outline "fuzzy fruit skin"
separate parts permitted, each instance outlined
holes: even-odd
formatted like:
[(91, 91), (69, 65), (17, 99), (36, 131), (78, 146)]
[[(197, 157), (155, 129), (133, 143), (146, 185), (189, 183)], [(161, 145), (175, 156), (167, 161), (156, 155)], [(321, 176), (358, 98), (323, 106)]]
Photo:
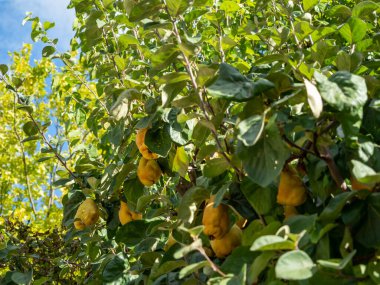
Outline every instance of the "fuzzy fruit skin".
[(137, 170), (137, 175), (141, 183), (146, 186), (151, 186), (156, 183), (159, 179), (162, 173), (160, 167), (156, 161), (154, 160), (148, 160), (143, 157), (139, 160), (139, 164)]
[(88, 198), (78, 207), (74, 220), (74, 227), (79, 230), (83, 230), (85, 227), (93, 225), (98, 221), (99, 217), (99, 210), (94, 200)]
[(352, 189), (355, 190), (367, 190), (372, 191), (374, 187), (374, 184), (368, 184), (359, 182), (354, 176), (352, 176), (350, 177), (351, 185)]
[(293, 206), (285, 206), (287, 205), (283, 206), (284, 208), (284, 212), (285, 220), (293, 216), (298, 215), (298, 213), (297, 209)]
[(211, 246), (215, 254), (218, 258), (223, 258), (230, 254), (232, 250), (241, 245), (242, 237), (242, 231), (236, 224), (232, 226), (230, 230), (223, 238), (219, 239), (215, 239), (210, 241)]
[(204, 233), (209, 236), (213, 237), (215, 239), (219, 239), (228, 233), (229, 225), (228, 206), (220, 203), (218, 207), (214, 208), (214, 202), (215, 196), (211, 196), (211, 197), (206, 206), (203, 213), (202, 223), (204, 226)]
[(306, 189), (302, 182), (302, 181), (295, 171), (291, 167), (284, 169), (281, 173), (280, 178), (280, 182), (278, 188), (277, 203), (281, 205), (294, 206), (298, 206), (304, 203), (306, 199)]
[(148, 160), (157, 159), (158, 157), (159, 156), (155, 153), (151, 152), (145, 144), (145, 136), (148, 129), (146, 128), (138, 130), (136, 137), (136, 144), (140, 152), (144, 158)]
[(141, 220), (142, 218), (142, 214), (131, 211), (128, 206), (124, 201), (121, 201), (121, 204), (119, 212), (119, 219), (122, 225), (126, 224), (134, 220)]

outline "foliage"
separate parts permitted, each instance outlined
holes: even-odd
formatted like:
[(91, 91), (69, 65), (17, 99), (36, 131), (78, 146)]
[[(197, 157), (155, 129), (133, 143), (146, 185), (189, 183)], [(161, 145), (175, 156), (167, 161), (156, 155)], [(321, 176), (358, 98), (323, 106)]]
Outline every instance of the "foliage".
[[(19, 83), (17, 69), (0, 66), (8, 96), (15, 96), (26, 135), (46, 148), (46, 158), (59, 164), (59, 180), (54, 181), (54, 187), (64, 187), (62, 225), (67, 229), (66, 242), (81, 241), (75, 252), (61, 256), (64, 260), (74, 256), (88, 271), (76, 270), (76, 283), (90, 284), (378, 284), (380, 234), (379, 217), (380, 213), (379, 90), (379, 3), (370, 1), (293, 1), (130, 0), (71, 0), (70, 7), (76, 11), (75, 36), (71, 42), (72, 52), (60, 53), (55, 49), (57, 40), (48, 38), (45, 31), (51, 27), (28, 14), (26, 21), (32, 21), (32, 39), (44, 41), (43, 60), (59, 59), (64, 65), (60, 71), (52, 72), (51, 94), (43, 95), (53, 107), (40, 109), (44, 102), (34, 101)], [(242, 232), (242, 243), (225, 258), (214, 257), (202, 223), (205, 200), (214, 195), (214, 206), (228, 205), (229, 228), (242, 217), (249, 221)], [(290, 167), (303, 196), (290, 217), (284, 217), (284, 207), (276, 202), (281, 172)], [(76, 211), (86, 198), (94, 199), (100, 210), (100, 222), (81, 230), (72, 227)], [(143, 186), (137, 175), (142, 146), (159, 157), (148, 162), (159, 166), (163, 174)], [(142, 218), (120, 225), (119, 214), (120, 200), (127, 201), (130, 211), (142, 214)], [(57, 138), (46, 138), (44, 123), (49, 116), (59, 118), (60, 133)], [(370, 186), (370, 190), (353, 191), (350, 184), (353, 180)], [(145, 129), (143, 143), (140, 136), (136, 145), (137, 131)], [(20, 268), (20, 274), (27, 274), (33, 268)], [(165, 246), (169, 238), (176, 241), (171, 247)], [(67, 263), (60, 268), (64, 272), (70, 269)], [(33, 153), (40, 149), (35, 145), (30, 147)]]

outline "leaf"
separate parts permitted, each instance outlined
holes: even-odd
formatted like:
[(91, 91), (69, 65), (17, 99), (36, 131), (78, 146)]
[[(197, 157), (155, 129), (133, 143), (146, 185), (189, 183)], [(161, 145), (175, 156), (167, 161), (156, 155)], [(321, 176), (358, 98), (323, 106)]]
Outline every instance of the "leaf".
[(276, 202), (276, 197), (277, 191), (276, 187), (272, 187), (270, 186), (266, 187), (262, 187), (254, 183), (249, 179), (245, 178), (241, 185), (241, 190), (244, 195), (248, 201), (258, 214), (264, 215), (269, 214), (273, 208)]
[(165, 124), (165, 126), (161, 128), (157, 129), (149, 129), (146, 134), (145, 139), (145, 143), (149, 150), (162, 156), (165, 157), (167, 156), (171, 148), (172, 144), (170, 137), (169, 130), (169, 125)]
[(12, 281), (18, 284), (30, 284), (32, 280), (33, 275), (33, 271), (32, 270), (24, 273), (20, 272), (13, 272), (11, 277)]
[(368, 15), (373, 14), (373, 12), (379, 9), (380, 7), (377, 3), (370, 1), (362, 1), (357, 4), (356, 4), (352, 10), (352, 16), (358, 17), (359, 18), (363, 18), (363, 17)]
[(200, 239), (196, 239), (192, 244), (188, 245), (185, 246), (180, 249), (173, 254), (174, 258), (179, 259), (183, 258), (185, 256), (189, 253), (193, 251), (202, 246), (202, 240)]
[(287, 240), (282, 237), (274, 235), (269, 235), (265, 236), (262, 236), (255, 240), (250, 249), (252, 251), (262, 251), (281, 250), (291, 250), (295, 249), (295, 243), (289, 240)]
[(8, 67), (6, 64), (0, 64), (0, 71), (2, 75), (5, 75), (8, 71), (9, 68)]
[(154, 279), (162, 275), (176, 270), (176, 269), (187, 265), (186, 261), (182, 260), (170, 260), (172, 261), (167, 261), (160, 265), (156, 271), (154, 271), (152, 270), (151, 278)]
[(118, 254), (120, 255), (116, 255), (106, 264), (102, 273), (102, 277), (103, 281), (108, 282), (116, 281), (120, 279), (124, 274), (124, 270), (126, 269), (125, 262), (124, 258), (123, 258), (122, 254)]
[(281, 255), (277, 262), (275, 267), (275, 271), (276, 277), (280, 279), (291, 280), (302, 280), (307, 279), (313, 276), (313, 271), (315, 267), (314, 263), (311, 259), (304, 251), (298, 250), (294, 250)]
[(140, 243), (147, 236), (146, 231), (148, 227), (148, 223), (147, 223), (143, 220), (136, 220), (129, 223), (128, 223), (119, 228), (116, 234), (115, 238), (117, 242), (119, 242), (123, 243), (128, 247), (134, 246)]
[(304, 82), (307, 93), (308, 102), (313, 114), (315, 118), (319, 118), (319, 117), (322, 112), (323, 108), (323, 104), (321, 96), (318, 90), (315, 85), (313, 85), (310, 81), (305, 78), (304, 77)]
[(359, 228), (355, 237), (358, 242), (367, 248), (380, 248), (380, 222), (379, 224), (380, 216), (380, 193), (374, 193), (370, 195), (367, 199), (368, 203), (366, 211), (366, 217), (364, 221), (363, 220), (360, 228)]
[(33, 121), (29, 121), (25, 123), (22, 128), (25, 134), (30, 137), (31, 136), (33, 136), (39, 133), (38, 128)]
[(38, 140), (42, 138), (38, 135), (33, 135), (35, 136), (31, 136), (22, 140), (21, 142), (24, 143), (30, 141)]
[(167, 8), (168, 6), (169, 14), (172, 16), (178, 16), (178, 15), (183, 13), (188, 7), (190, 3), (186, 0), (166, 0)]
[(258, 282), (259, 275), (262, 273), (267, 266), (270, 261), (276, 254), (275, 252), (264, 252), (257, 257), (256, 257), (253, 263), (252, 263), (248, 272), (248, 284), (254, 284)]
[(372, 168), (365, 164), (357, 160), (351, 160), (351, 164), (353, 165), (352, 172), (352, 174), (356, 177), (359, 182), (364, 183), (376, 183), (380, 182), (380, 173), (376, 173)]
[(209, 94), (214, 97), (228, 99), (234, 101), (246, 101), (251, 99), (255, 96), (259, 95), (275, 87), (273, 83), (265, 79), (259, 79), (258, 81), (254, 82), (248, 79), (244, 76), (237, 70), (233, 67), (227, 64), (223, 63), (220, 66), (218, 79), (211, 85), (207, 89)]
[(44, 57), (48, 57), (52, 55), (56, 51), (55, 47), (51, 46), (45, 46), (42, 51), (42, 56)]
[(162, 6), (162, 2), (159, 0), (143, 0), (145, 1), (140, 1), (131, 8), (129, 15), (129, 21), (134, 22), (142, 20), (159, 12)]
[(185, 177), (187, 173), (190, 161), (189, 156), (188, 156), (186, 151), (185, 151), (184, 147), (178, 147), (173, 161), (172, 171), (177, 172), (178, 172), (181, 177)]
[(238, 155), (242, 160), (244, 168), (250, 178), (256, 183), (263, 187), (267, 186), (277, 178), (283, 167), (285, 162), (289, 155), (289, 151), (283, 142), (280, 134), (275, 122), (275, 118), (272, 118), (268, 123), (264, 130), (260, 140), (253, 146), (249, 147), (240, 146), (240, 150), (238, 150)]
[(259, 139), (264, 128), (264, 119), (265, 119), (264, 115), (254, 115), (242, 121), (238, 124), (238, 128), (239, 132), (238, 137), (243, 143), (246, 146), (253, 146)]
[(203, 175), (210, 178), (215, 177), (220, 175), (230, 168), (231, 167), (229, 162), (223, 157), (221, 158), (217, 158), (207, 161), (203, 168)]
[(182, 279), (187, 276), (193, 273), (206, 266), (209, 266), (209, 262), (207, 261), (203, 261), (201, 262), (200, 262), (188, 265), (181, 269), (179, 273), (179, 279)]
[(341, 35), (347, 42), (351, 44), (356, 43), (360, 41), (365, 37), (367, 29), (367, 24), (362, 20), (356, 17), (350, 17), (350, 18), (347, 23), (342, 26), (339, 31)]
[(318, 4), (319, 0), (303, 0), (302, 2), (304, 11), (306, 12), (307, 11), (314, 7), (314, 6)]
[(182, 198), (178, 207), (178, 218), (184, 222), (185, 223), (192, 223), (195, 217), (195, 213), (197, 209), (197, 207), (200, 203), (209, 198), (210, 194), (207, 190), (201, 187), (193, 187), (187, 190)]
[(357, 251), (355, 250), (354, 250), (344, 258), (339, 260), (317, 260), (317, 263), (324, 267), (333, 269), (338, 270), (343, 270), (353, 258)]
[(341, 215), (341, 212), (343, 208), (349, 199), (350, 199), (357, 193), (353, 192), (345, 192), (339, 194), (331, 199), (328, 204), (323, 210), (319, 217), (319, 220), (326, 222), (331, 222), (333, 221)]
[(178, 49), (177, 45), (173, 44), (166, 44), (168, 45), (164, 45), (153, 54), (151, 58), (151, 63), (153, 68), (159, 70), (163, 69), (167, 67), (175, 60), (179, 53), (179, 49)]

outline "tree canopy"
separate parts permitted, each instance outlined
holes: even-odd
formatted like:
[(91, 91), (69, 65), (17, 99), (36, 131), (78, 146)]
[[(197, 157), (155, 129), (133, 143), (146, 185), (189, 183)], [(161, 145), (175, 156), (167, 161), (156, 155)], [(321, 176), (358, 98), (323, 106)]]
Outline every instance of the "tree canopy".
[(74, 35), (69, 52), (57, 50), (58, 39), (49, 37), (47, 31), (54, 31), (54, 23), (40, 21), (39, 17), (28, 14), (23, 21), (32, 23), (31, 39), (43, 42), (42, 59), (30, 62), (31, 44), (11, 54), (12, 64), (0, 66), (0, 136), (2, 140), (0, 160), (0, 284), (354, 284), (379, 284), (380, 212), (380, 52), (379, 5), (378, 1), (322, 0), (278, 1), (222, 0), (71, 0), (69, 8), (75, 9)]

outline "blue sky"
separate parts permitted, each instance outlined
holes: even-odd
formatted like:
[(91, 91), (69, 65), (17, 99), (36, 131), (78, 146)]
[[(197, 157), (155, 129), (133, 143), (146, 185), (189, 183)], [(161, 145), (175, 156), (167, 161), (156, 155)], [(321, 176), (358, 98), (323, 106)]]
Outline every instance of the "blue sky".
[[(73, 35), (72, 27), (72, 23), (74, 19), (74, 9), (67, 9), (67, 5), (69, 4), (70, 0), (0, 0), (0, 63), (10, 64), (10, 59), (8, 55), (8, 51), (16, 51), (21, 49), (23, 43), (32, 43), (30, 36), (31, 29), (30, 26), (30, 21), (22, 27), (22, 21), (25, 16), (26, 12), (32, 12), (33, 16), (38, 16), (42, 22), (45, 21), (55, 22), (55, 27), (50, 30), (49, 34), (51, 37), (59, 39), (58, 48), (61, 52), (69, 49), (69, 44), (70, 40)], [(41, 58), (41, 54), (42, 44), (37, 44), (33, 49), (33, 59), (37, 59)]]

